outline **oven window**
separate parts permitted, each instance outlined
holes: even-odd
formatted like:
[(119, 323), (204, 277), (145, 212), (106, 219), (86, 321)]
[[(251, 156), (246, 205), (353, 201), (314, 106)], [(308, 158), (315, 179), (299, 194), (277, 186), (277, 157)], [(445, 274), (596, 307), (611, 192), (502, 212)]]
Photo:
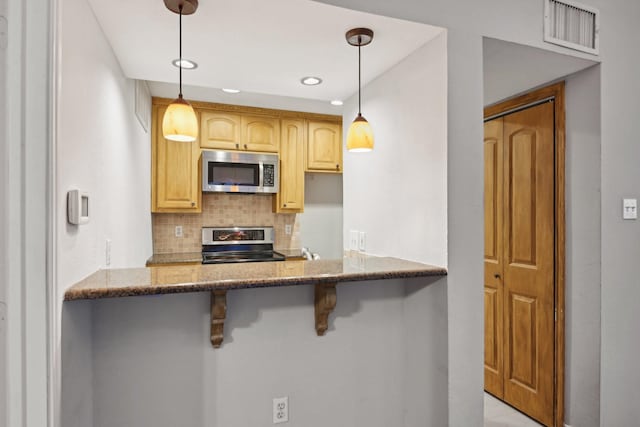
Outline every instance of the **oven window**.
[(245, 164), (216, 162), (208, 162), (208, 179), (209, 185), (234, 185), (255, 186), (259, 185), (259, 164)]

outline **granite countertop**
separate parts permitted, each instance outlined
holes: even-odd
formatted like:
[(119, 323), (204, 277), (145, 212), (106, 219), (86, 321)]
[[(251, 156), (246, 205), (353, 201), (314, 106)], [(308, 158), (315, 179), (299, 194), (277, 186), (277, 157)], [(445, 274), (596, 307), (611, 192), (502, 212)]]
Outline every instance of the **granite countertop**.
[(210, 265), (156, 266), (141, 268), (99, 270), (68, 289), (65, 294), (65, 300), (91, 299), (117, 297), (225, 290), (259, 287), (270, 287), (371, 280), (433, 276), (445, 276), (447, 272), (445, 268), (388, 257), (355, 257), (333, 260), (270, 262), (223, 264)]

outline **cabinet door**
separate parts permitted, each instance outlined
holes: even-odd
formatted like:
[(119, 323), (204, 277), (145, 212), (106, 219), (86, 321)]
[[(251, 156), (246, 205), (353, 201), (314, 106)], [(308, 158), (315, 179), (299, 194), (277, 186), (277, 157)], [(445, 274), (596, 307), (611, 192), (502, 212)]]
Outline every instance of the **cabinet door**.
[(308, 126), (307, 167), (307, 170), (313, 172), (327, 172), (342, 173), (342, 132), (341, 125), (334, 123), (309, 121)]
[(200, 150), (198, 142), (178, 142), (166, 140), (162, 134), (162, 120), (166, 107), (155, 107), (154, 124), (154, 135), (152, 135), (152, 212), (201, 212), (201, 193), (199, 177), (199, 160)]
[(218, 149), (235, 150), (240, 149), (241, 128), (241, 120), (239, 115), (213, 112), (201, 112), (200, 145), (203, 148)]
[(254, 116), (241, 116), (242, 142), (242, 149), (250, 151), (271, 152), (278, 152), (279, 148), (280, 130), (280, 122), (278, 118), (273, 118)]
[(280, 144), (280, 184), (279, 191), (274, 200), (276, 212), (303, 212), (304, 204), (304, 125), (302, 121), (296, 120), (282, 120), (282, 132)]

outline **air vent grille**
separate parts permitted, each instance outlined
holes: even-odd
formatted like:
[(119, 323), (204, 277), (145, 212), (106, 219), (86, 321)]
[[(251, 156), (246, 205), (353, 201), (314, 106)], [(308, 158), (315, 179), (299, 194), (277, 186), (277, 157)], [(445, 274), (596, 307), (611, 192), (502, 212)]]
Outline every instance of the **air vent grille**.
[(599, 22), (599, 10), (568, 0), (545, 0), (545, 11), (544, 40), (547, 42), (582, 51), (597, 55), (599, 52), (598, 40)]

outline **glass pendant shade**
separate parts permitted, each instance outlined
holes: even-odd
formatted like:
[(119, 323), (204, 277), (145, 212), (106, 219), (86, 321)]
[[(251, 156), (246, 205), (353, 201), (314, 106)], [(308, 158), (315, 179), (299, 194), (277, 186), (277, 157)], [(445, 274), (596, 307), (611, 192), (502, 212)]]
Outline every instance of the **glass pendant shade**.
[(180, 96), (170, 104), (165, 112), (162, 125), (163, 135), (167, 140), (182, 142), (192, 142), (196, 140), (198, 136), (198, 125), (196, 113), (191, 105)]
[(374, 146), (374, 138), (372, 128), (366, 119), (360, 114), (358, 115), (349, 128), (347, 136), (347, 150), (350, 152), (365, 152), (372, 151)]

